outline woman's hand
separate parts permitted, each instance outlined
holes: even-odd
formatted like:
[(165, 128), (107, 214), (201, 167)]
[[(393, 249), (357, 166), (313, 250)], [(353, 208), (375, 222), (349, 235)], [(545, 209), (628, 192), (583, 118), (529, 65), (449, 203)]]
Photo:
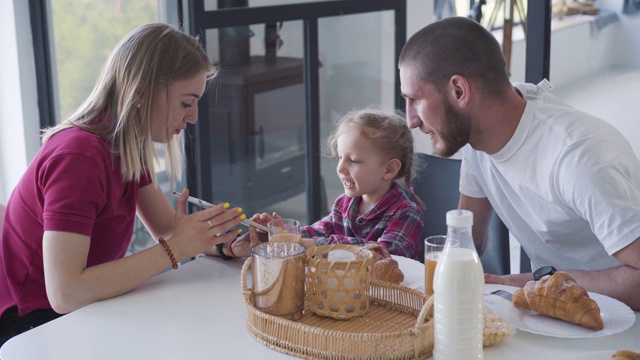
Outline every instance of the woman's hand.
[(230, 241), (236, 237), (237, 231), (227, 231), (238, 225), (242, 220), (246, 219), (246, 215), (242, 214), (242, 208), (230, 208), (228, 203), (218, 205), (190, 214), (186, 214), (186, 204), (188, 196), (188, 190), (185, 190), (177, 200), (175, 222), (173, 236), (167, 240), (171, 248), (177, 259), (182, 260), (204, 252), (208, 249), (213, 248), (216, 244)]

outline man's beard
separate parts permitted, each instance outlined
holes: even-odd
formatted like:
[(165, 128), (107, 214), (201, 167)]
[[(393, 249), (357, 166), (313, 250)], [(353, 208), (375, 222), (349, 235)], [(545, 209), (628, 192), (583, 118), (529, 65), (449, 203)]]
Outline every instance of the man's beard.
[(436, 154), (442, 157), (451, 157), (460, 149), (469, 142), (470, 135), (471, 131), (470, 118), (459, 113), (455, 109), (446, 99), (444, 103), (445, 119), (447, 125), (445, 130), (438, 134), (439, 140), (436, 145), (435, 150)]

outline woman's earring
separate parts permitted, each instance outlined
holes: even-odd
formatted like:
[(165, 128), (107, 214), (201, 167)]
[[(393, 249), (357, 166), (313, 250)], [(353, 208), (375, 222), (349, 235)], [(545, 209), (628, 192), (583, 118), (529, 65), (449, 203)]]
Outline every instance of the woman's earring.
[(141, 106), (141, 104), (139, 103), (135, 106), (138, 108), (142, 107)]

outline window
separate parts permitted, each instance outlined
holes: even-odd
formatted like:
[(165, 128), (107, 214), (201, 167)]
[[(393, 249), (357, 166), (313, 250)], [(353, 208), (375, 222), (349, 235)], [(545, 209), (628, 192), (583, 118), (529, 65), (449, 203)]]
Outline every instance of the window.
[[(520, 23), (524, 17), (526, 21), (526, 13), (528, 0), (434, 0), (434, 13), (437, 19), (452, 16), (470, 16), (476, 19), (481, 16), (480, 22), (486, 27), (491, 30), (502, 27), (504, 22), (505, 6), (510, 2), (514, 5), (513, 12), (514, 23)], [(478, 8), (480, 9), (481, 13), (478, 13)]]
[(124, 1), (118, 0), (49, 0), (51, 12), (51, 23), (50, 30), (53, 34), (51, 47), (54, 100), (56, 111), (56, 123), (67, 117), (82, 103), (91, 91), (99, 75), (100, 70), (111, 51), (120, 39), (135, 27), (145, 23), (158, 21), (158, 7), (157, 0)]
[[(58, 123), (72, 114), (75, 110), (86, 98), (93, 89), (103, 65), (118, 41), (137, 26), (147, 23), (161, 21), (177, 24), (178, 2), (169, 0), (139, 0), (135, 1), (113, 0), (46, 0), (42, 3), (46, 10), (47, 28), (43, 31), (48, 34), (50, 61), (48, 70), (51, 75), (51, 88), (47, 90), (52, 95), (53, 118), (50, 123)], [(133, 237), (129, 253), (135, 252), (154, 244), (153, 240), (139, 220), (136, 220)], [(164, 170), (164, 166), (158, 168), (158, 179), (165, 194), (169, 191), (168, 175)], [(163, 158), (164, 146), (156, 146), (159, 156)], [(160, 158), (160, 165), (164, 163)]]

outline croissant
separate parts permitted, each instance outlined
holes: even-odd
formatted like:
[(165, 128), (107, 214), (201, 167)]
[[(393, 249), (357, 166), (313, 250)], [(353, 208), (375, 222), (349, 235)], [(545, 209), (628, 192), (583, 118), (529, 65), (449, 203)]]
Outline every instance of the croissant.
[(589, 297), (585, 289), (579, 286), (571, 276), (565, 272), (559, 271), (550, 276), (545, 276), (538, 281), (529, 281), (522, 289), (518, 289), (513, 295), (512, 300), (514, 305), (518, 308), (535, 311), (541, 314), (556, 318), (582, 326), (590, 329), (601, 330), (604, 326), (599, 307), (595, 301)]
[(624, 350), (620, 350), (615, 352), (615, 353), (611, 355), (610, 360), (640, 360), (640, 353), (632, 352), (634, 351)]
[(363, 247), (373, 252), (373, 261), (371, 273), (371, 277), (374, 279), (398, 284), (404, 281), (404, 275), (400, 269), (397, 261), (393, 259), (387, 249), (383, 246), (376, 243), (372, 243)]
[(377, 280), (389, 282), (398, 284), (404, 281), (404, 274), (399, 268), (398, 262), (395, 259), (389, 258), (385, 259), (382, 259), (378, 261), (372, 266), (371, 275), (372, 278)]
[(371, 243), (362, 247), (365, 249), (370, 250), (373, 254), (373, 261), (374, 263), (380, 260), (381, 259), (391, 258), (391, 255), (385, 247), (377, 243)]

